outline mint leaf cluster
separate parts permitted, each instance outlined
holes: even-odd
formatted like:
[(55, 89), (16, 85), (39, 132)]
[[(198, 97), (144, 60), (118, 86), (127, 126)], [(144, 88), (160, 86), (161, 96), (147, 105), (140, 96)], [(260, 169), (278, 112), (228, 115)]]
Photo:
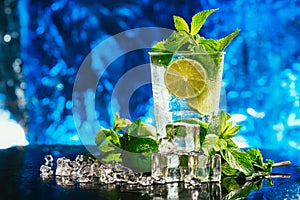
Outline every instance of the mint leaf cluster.
[[(120, 118), (119, 113), (116, 113), (114, 120), (114, 124), (112, 128), (101, 128), (98, 132), (95, 137), (95, 142), (101, 154), (97, 157), (108, 164), (113, 161), (122, 162), (122, 158), (123, 150), (132, 151), (136, 153), (151, 152), (157, 151), (158, 148), (156, 131), (154, 127), (148, 124), (143, 123), (140, 118), (133, 122), (128, 119), (124, 118)], [(152, 145), (146, 145), (150, 143)], [(139, 144), (138, 146), (135, 144)]]
[[(199, 32), (208, 17), (213, 13), (219, 9), (213, 9), (209, 10), (205, 10), (198, 13), (193, 16), (189, 27), (188, 23), (180, 16), (173, 16), (174, 21), (174, 25), (176, 30), (165, 40), (159, 42), (152, 46), (151, 52), (166, 52), (187, 51), (197, 52), (218, 51), (223, 51), (233, 39), (237, 36), (240, 31), (241, 30), (237, 29), (233, 32), (225, 37), (216, 40), (214, 39), (207, 39), (199, 34)], [(166, 64), (170, 61), (166, 58), (164, 63), (160, 64)]]
[(222, 165), (222, 172), (224, 176), (236, 177), (243, 177), (247, 176), (258, 177), (269, 175), (271, 172), (274, 161), (268, 160), (264, 163), (263, 157), (259, 149), (249, 149), (245, 151), (241, 149), (236, 145), (232, 139), (238, 133), (241, 126), (239, 125), (234, 125), (230, 119), (230, 115), (222, 111), (220, 114), (214, 117), (208, 126), (207, 132), (204, 140), (202, 146), (203, 150), (209, 155), (220, 154), (223, 160)]

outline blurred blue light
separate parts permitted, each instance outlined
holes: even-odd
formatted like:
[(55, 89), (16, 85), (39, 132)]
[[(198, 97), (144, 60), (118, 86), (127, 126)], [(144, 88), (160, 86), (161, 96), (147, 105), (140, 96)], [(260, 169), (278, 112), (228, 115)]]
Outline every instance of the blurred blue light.
[[(25, 92), (29, 114), (29, 139), (32, 144), (80, 144), (82, 138), (77, 137), (74, 122), (81, 123), (77, 115), (73, 120), (72, 105), (73, 85), (80, 65), (93, 48), (102, 41), (113, 35), (132, 28), (148, 26), (174, 28), (172, 15), (179, 15), (190, 21), (191, 15), (203, 9), (219, 7), (219, 11), (212, 15), (204, 25), (201, 34), (208, 38), (220, 38), (238, 28), (242, 29), (239, 35), (226, 50), (223, 78), (227, 100), (226, 108), (236, 122), (242, 125), (241, 134), (237, 139), (242, 146), (252, 146), (268, 148), (299, 148), (300, 136), (296, 134), (299, 129), (300, 111), (299, 107), (300, 75), (300, 56), (299, 38), (300, 26), (299, 6), (293, 1), (243, 1), (239, 0), (223, 1), (191, 1), (179, 4), (175, 1), (162, 1), (154, 3), (148, 0), (144, 0), (137, 2), (126, 2), (118, 0), (113, 2), (99, 1), (70, 1), (64, 0), (37, 2), (39, 1), (19, 0), (18, 4), (20, 24), (21, 47), (23, 72), (26, 84)], [(108, 108), (114, 86), (120, 77), (133, 67), (144, 63), (148, 60), (146, 50), (143, 54), (136, 52), (117, 59), (99, 81), (97, 88), (96, 95), (91, 91), (87, 91), (84, 96), (84, 105), (87, 109), (87, 121), (82, 123), (82, 129), (91, 134), (96, 133), (97, 124), (106, 127), (111, 126), (114, 113)], [(134, 118), (142, 117), (145, 122), (153, 123), (153, 102), (151, 96), (151, 87), (142, 87), (130, 100), (132, 114)], [(102, 71), (107, 59), (116, 51), (122, 52), (122, 46), (118, 43), (100, 50), (103, 57), (92, 56), (91, 64), (94, 71), (86, 74), (87, 79)], [(96, 108), (97, 122), (92, 121), (88, 117)], [(128, 38), (135, 38), (134, 34), (127, 34)], [(115, 107), (119, 107), (119, 102), (115, 98)], [(142, 43), (139, 37), (136, 41)]]

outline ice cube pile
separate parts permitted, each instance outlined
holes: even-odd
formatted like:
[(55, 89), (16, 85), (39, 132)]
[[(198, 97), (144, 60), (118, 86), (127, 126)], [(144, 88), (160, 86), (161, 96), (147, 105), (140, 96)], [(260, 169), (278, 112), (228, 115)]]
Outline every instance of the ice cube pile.
[(162, 183), (166, 183), (182, 181), (194, 185), (200, 184), (204, 182), (221, 182), (221, 157), (219, 154), (212, 156), (205, 155), (204, 151), (202, 151), (200, 141), (200, 125), (182, 122), (174, 122), (166, 124), (166, 131), (167, 137), (160, 140), (159, 152), (152, 154), (151, 175), (155, 182)]
[(219, 183), (221, 180), (221, 157), (218, 155), (211, 156), (205, 155), (201, 149), (200, 140), (200, 126), (197, 124), (193, 124), (181, 122), (167, 123), (166, 130), (168, 137), (160, 140), (159, 152), (153, 153), (151, 158), (151, 173), (138, 173), (118, 162), (113, 162), (109, 164), (103, 163), (92, 157), (84, 158), (84, 155), (77, 155), (74, 161), (62, 156), (56, 160), (56, 169), (54, 174), (53, 168), (53, 158), (51, 154), (44, 157), (45, 163), (40, 168), (42, 180), (51, 179), (55, 173), (57, 185), (68, 186), (91, 184), (101, 184), (124, 183), (132, 185), (150, 186), (156, 183), (160, 184), (182, 182), (187, 185), (194, 186), (200, 186), (204, 183), (211, 182), (215, 182)]
[[(127, 191), (139, 192), (142, 196), (144, 195), (158, 200), (163, 199), (179, 200), (183, 197), (186, 199), (221, 199), (222, 195), (221, 186), (219, 182), (202, 182), (199, 186), (192, 181), (190, 183), (184, 182), (166, 182), (166, 184), (156, 184), (156, 179), (148, 173), (136, 173), (130, 169), (116, 162), (109, 164), (104, 164), (94, 159), (85, 160), (83, 155), (77, 155), (76, 160), (71, 160), (65, 157), (61, 157), (56, 160), (56, 169), (54, 174), (53, 167), (55, 166), (52, 155), (46, 155), (45, 158), (46, 162), (40, 167), (41, 176), (44, 181), (52, 180), (53, 176), (55, 177), (56, 184), (62, 187), (67, 188), (79, 187), (85, 189), (104, 189), (108, 191), (116, 189), (123, 191)], [(173, 177), (173, 181), (178, 175), (178, 170), (174, 167), (178, 162), (175, 157), (168, 157), (173, 159), (174, 169), (170, 174), (169, 172), (169, 177)], [(158, 156), (160, 154), (157, 153), (154, 155)], [(179, 177), (177, 180), (181, 180)]]

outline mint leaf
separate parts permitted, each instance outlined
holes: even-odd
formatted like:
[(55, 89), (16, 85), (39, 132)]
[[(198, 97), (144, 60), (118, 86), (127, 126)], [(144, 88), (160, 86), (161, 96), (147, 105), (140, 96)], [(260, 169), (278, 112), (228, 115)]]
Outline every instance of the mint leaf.
[(100, 145), (104, 140), (105, 138), (108, 141), (110, 141), (115, 145), (119, 147), (121, 146), (120, 143), (119, 138), (116, 132), (112, 129), (107, 129), (103, 128), (100, 130), (99, 131), (96, 136), (95, 141), (97, 145)]
[(106, 153), (112, 151), (116, 150), (115, 149), (115, 146), (109, 141), (108, 141), (105, 143), (100, 145), (99, 148), (100, 151)]
[[(227, 162), (224, 162), (222, 165), (221, 170), (222, 168), (222, 173), (226, 175), (227, 176), (236, 176), (240, 173), (239, 172), (237, 169), (233, 169), (232, 166), (231, 168)], [(222, 182), (223, 184), (223, 179)]]
[(225, 130), (222, 135), (222, 136), (224, 139), (228, 139), (233, 137), (238, 134), (238, 130), (239, 131), (241, 127), (240, 125), (236, 125), (230, 128), (225, 129)]
[(248, 149), (246, 152), (249, 156), (252, 162), (256, 173), (270, 173), (272, 169), (272, 166), (274, 162), (273, 160), (267, 160), (267, 163), (264, 163), (262, 154), (261, 153), (259, 149), (257, 149), (251, 148), (253, 149)]
[(228, 139), (226, 140), (227, 142), (227, 147), (230, 148), (231, 147), (238, 148), (238, 147), (232, 139)]
[(251, 161), (250, 157), (247, 153), (242, 150), (238, 148), (227, 148), (227, 150), (221, 151), (221, 154), (224, 160), (228, 163), (231, 168), (239, 170), (247, 176), (251, 175), (254, 171)]
[(121, 149), (119, 148), (114, 144), (110, 141), (111, 137), (112, 136), (108, 136), (106, 139), (106, 142), (99, 145), (98, 148), (100, 151), (101, 152), (98, 158), (108, 163), (115, 160), (116, 161), (122, 161), (121, 156)]
[(227, 36), (216, 41), (217, 45), (216, 47), (215, 47), (217, 51), (223, 51), (229, 44), (238, 34), (240, 31), (240, 29), (236, 29), (234, 32), (228, 35)]
[(241, 30), (237, 29), (232, 33), (223, 38), (217, 40), (211, 39), (205, 39), (204, 37), (200, 37), (196, 39), (196, 42), (204, 47), (206, 51), (224, 51), (224, 50), (229, 44), (238, 34), (240, 31)]
[[(248, 197), (253, 189), (257, 189), (257, 184), (261, 182), (261, 180), (257, 181), (259, 182), (248, 181), (250, 182), (245, 182), (245, 184), (231, 191), (224, 197), (221, 199), (227, 200), (231, 200), (244, 199)], [(223, 187), (223, 184), (222, 185)]]
[(132, 137), (143, 138), (151, 138), (155, 140), (157, 139), (156, 130), (152, 125), (141, 122), (141, 119), (138, 119), (132, 123), (129, 127), (127, 133), (128, 135)]
[(105, 140), (106, 136), (104, 132), (105, 130), (109, 130), (107, 129), (103, 129), (105, 128), (101, 129), (97, 132), (95, 139), (95, 142), (98, 146), (99, 145)]
[(231, 121), (228, 122), (229, 118), (230, 120), (230, 116), (229, 114), (224, 112), (225, 111), (221, 111), (220, 116), (221, 129), (222, 131), (221, 138), (225, 139), (229, 139), (235, 136), (238, 132), (241, 127), (240, 125), (233, 125), (233, 122)]
[(165, 46), (165, 41), (160, 41), (158, 42), (151, 47), (151, 52), (164, 52), (166, 50), (164, 44)]
[(129, 124), (130, 126), (132, 122), (128, 119), (124, 118), (115, 118), (114, 123), (114, 130), (117, 131), (123, 130), (129, 126)]
[(121, 162), (122, 162), (121, 155), (121, 153), (113, 153), (115, 154), (110, 154), (103, 158), (101, 159), (107, 163), (114, 161)]
[[(228, 191), (232, 191), (236, 189), (239, 189), (240, 187), (240, 186), (237, 181), (237, 180), (231, 177), (227, 177), (223, 178), (221, 183), (222, 187), (226, 189)], [(223, 165), (222, 168), (223, 170)]]
[(217, 10), (219, 9), (212, 9), (210, 10), (205, 10), (200, 12), (196, 14), (192, 17), (191, 28), (191, 32), (189, 33), (193, 36), (197, 34), (198, 33), (205, 22), (208, 16)]
[(207, 134), (203, 142), (202, 147), (203, 150), (206, 155), (210, 155), (212, 152), (212, 151), (216, 144), (219, 138), (220, 137), (214, 134)]
[(174, 25), (177, 31), (187, 33), (189, 33), (189, 27), (185, 20), (182, 18), (178, 16), (173, 16), (174, 21)]
[(227, 144), (226, 140), (225, 140), (221, 138), (219, 138), (216, 143), (215, 151), (216, 150), (217, 151), (221, 151), (227, 149)]
[(246, 151), (246, 153), (250, 156), (251, 160), (257, 164), (262, 166), (264, 164), (263, 162), (263, 158), (261, 153), (259, 149), (255, 149), (253, 148)]
[(180, 48), (188, 43), (190, 38), (189, 36), (180, 32), (173, 32), (165, 42), (164, 46), (166, 50), (166, 51), (171, 52), (175, 52), (179, 50)]

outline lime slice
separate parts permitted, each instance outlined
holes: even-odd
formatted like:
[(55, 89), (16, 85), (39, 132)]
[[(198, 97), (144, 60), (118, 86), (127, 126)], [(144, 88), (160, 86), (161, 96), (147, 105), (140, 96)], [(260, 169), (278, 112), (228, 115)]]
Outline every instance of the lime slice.
[(211, 82), (207, 83), (205, 88), (204, 89), (204, 90), (199, 96), (192, 98), (186, 100), (187, 104), (201, 114), (206, 115), (211, 114), (215, 112), (217, 112), (219, 106), (219, 102), (220, 88), (219, 84), (222, 84), (218, 81), (216, 82)]
[(205, 88), (206, 82), (206, 72), (203, 66), (198, 62), (194, 60), (190, 59), (182, 58), (183, 59), (178, 59), (172, 62), (168, 67), (165, 72), (164, 77), (165, 84), (170, 93), (176, 97), (181, 98), (189, 99), (197, 96), (201, 94)]

